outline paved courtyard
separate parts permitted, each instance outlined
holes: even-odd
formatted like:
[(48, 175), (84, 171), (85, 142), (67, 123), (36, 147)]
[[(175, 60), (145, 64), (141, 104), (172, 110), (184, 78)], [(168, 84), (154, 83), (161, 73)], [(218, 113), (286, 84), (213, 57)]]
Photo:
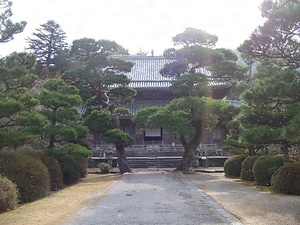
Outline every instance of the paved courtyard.
[(177, 225), (181, 224), (185, 225), (212, 224), (241, 224), (238, 220), (213, 200), (187, 178), (183, 175), (179, 173), (160, 171), (140, 171), (140, 172), (123, 175), (110, 189), (107, 195), (103, 199), (99, 196), (95, 196), (88, 205), (66, 221), (61, 225), (94, 225), (98, 224), (131, 225), (159, 225)]

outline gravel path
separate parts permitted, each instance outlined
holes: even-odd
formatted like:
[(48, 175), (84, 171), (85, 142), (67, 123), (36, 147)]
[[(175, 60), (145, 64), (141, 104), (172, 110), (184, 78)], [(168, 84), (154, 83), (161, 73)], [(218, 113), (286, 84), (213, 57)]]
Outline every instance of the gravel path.
[(222, 207), (214, 201), (185, 176), (179, 173), (156, 171), (142, 171), (135, 173), (123, 175), (110, 189), (107, 195), (103, 198), (99, 198), (99, 196), (95, 196), (88, 206), (81, 210), (75, 215), (63, 224), (66, 225), (77, 225), (81, 224), (88, 225), (105, 224), (123, 225), (128, 224), (133, 225), (137, 224), (144, 225), (153, 225), (157, 224), (162, 225), (177, 225), (182, 224), (186, 225), (211, 224), (241, 224), (235, 217), (230, 214)]
[(207, 194), (220, 204), (228, 211), (236, 216), (246, 225), (300, 225), (300, 196), (294, 196), (273, 194), (261, 191), (260, 189), (246, 185), (225, 177), (223, 173), (197, 173), (187, 176)]

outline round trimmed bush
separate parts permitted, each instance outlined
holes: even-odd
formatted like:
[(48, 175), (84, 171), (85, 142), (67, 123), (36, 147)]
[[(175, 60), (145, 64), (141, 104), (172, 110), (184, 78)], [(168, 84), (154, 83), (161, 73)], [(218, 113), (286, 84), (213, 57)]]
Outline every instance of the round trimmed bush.
[(254, 175), (252, 170), (255, 162), (259, 157), (260, 156), (249, 156), (243, 161), (242, 166), (240, 177), (242, 180), (249, 181), (253, 181), (255, 180)]
[(298, 162), (294, 162), (292, 163), (288, 163), (279, 168), (273, 175), (271, 179), (271, 187), (273, 191), (280, 193), (287, 194), (300, 195), (300, 163)]
[(46, 196), (50, 191), (50, 178), (48, 170), (46, 166), (42, 162), (42, 161), (37, 159), (15, 151), (0, 151), (0, 173), (7, 177), (9, 179), (16, 184), (19, 190), (20, 197), (21, 203), (30, 202)]
[(240, 177), (240, 175), (242, 167), (242, 163), (244, 159), (244, 157), (239, 155), (235, 155), (227, 159), (224, 164), (224, 171), (226, 176), (235, 177)]
[(101, 171), (101, 172), (106, 174), (109, 173), (110, 167), (111, 166), (107, 163), (103, 162), (101, 163), (100, 164), (99, 162), (98, 167)]
[(12, 181), (5, 177), (0, 175), (0, 213), (15, 209), (17, 207), (18, 203), (18, 199), (19, 195), (17, 187)]
[(275, 171), (281, 167), (283, 164), (284, 166), (284, 160), (285, 160), (283, 156), (261, 156), (260, 158), (255, 161), (253, 168), (253, 172), (255, 179), (256, 184), (264, 186), (270, 186), (271, 184), (271, 178)]
[(63, 184), (63, 176), (62, 172), (61, 167), (56, 159), (52, 156), (48, 156), (45, 152), (46, 151), (36, 150), (30, 150), (32, 151), (26, 150), (28, 151), (23, 151), (21, 152), (25, 154), (41, 160), (47, 168), (50, 176), (50, 180), (51, 190), (54, 191), (61, 189), (64, 185)]

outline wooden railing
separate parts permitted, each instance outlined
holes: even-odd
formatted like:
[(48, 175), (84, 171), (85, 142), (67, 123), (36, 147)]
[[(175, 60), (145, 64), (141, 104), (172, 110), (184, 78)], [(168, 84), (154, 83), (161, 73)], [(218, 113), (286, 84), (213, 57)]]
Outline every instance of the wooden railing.
[[(184, 149), (182, 145), (178, 145), (172, 144), (173, 145), (161, 144), (150, 144), (148, 145), (132, 145), (128, 147), (125, 148), (126, 153), (129, 154), (154, 153), (156, 152), (161, 153), (168, 153), (170, 156), (173, 152), (174, 154), (175, 155), (181, 155), (180, 153), (184, 153)], [(105, 158), (114, 154), (116, 149), (114, 145), (96, 145), (98, 146), (93, 146), (93, 157), (96, 157)], [(223, 151), (222, 149), (218, 149), (216, 144), (202, 144), (200, 145), (199, 145), (198, 149), (200, 156), (207, 156), (211, 154), (212, 154), (221, 155), (219, 154)]]

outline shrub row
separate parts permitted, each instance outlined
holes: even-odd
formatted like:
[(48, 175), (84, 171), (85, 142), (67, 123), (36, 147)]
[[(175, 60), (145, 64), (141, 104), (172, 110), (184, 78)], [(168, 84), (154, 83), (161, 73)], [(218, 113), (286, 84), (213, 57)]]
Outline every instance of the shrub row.
[(257, 185), (267, 186), (271, 186), (271, 189), (275, 192), (287, 194), (291, 194), (300, 195), (300, 163), (291, 161), (285, 164), (285, 158), (281, 156), (249, 156), (245, 159), (241, 156), (237, 155), (231, 157), (225, 161), (224, 166), (224, 171), (226, 176), (233, 177), (239, 177), (243, 180), (251, 181), (255, 181)]
[(30, 202), (46, 196), (51, 190), (54, 191), (63, 188), (64, 184), (68, 185), (77, 182), (80, 178), (85, 176), (87, 172), (87, 156), (91, 153), (87, 148), (74, 144), (67, 144), (67, 145), (55, 150), (37, 151), (38, 150), (30, 151), (0, 151), (0, 212), (3, 212), (12, 209), (17, 206), (18, 200), (22, 203)]

